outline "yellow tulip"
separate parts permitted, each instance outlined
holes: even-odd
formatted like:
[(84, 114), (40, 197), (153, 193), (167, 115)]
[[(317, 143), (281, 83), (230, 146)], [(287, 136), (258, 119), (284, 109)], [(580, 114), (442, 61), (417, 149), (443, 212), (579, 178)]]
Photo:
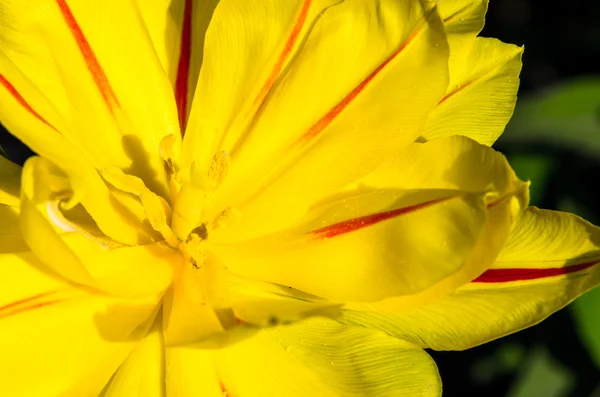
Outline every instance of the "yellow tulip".
[(600, 229), (570, 214), (527, 208), (528, 184), (518, 179), (503, 156), (489, 147), (501, 133), (514, 109), (522, 48), (479, 37), (487, 4), (485, 0), (178, 0), (3, 0), (0, 6), (0, 122), (38, 154), (19, 167), (0, 156), (0, 394), (10, 396), (230, 396), (440, 396), (442, 386), (435, 364), (422, 349), (465, 349), (537, 323), (600, 282)]

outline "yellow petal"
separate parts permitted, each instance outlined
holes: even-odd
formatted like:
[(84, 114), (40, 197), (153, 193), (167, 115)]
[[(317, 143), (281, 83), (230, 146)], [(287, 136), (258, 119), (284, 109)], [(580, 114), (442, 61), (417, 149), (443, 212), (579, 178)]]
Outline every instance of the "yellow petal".
[(339, 305), (333, 303), (323, 299), (286, 286), (241, 278), (230, 275), (229, 280), (229, 286), (231, 305), (234, 310), (236, 317), (244, 322), (264, 327), (290, 323), (314, 316), (321, 316), (334, 318), (339, 315)]
[[(0, 72), (0, 98), (2, 102), (0, 109), (0, 118), (7, 128), (29, 145), (34, 151), (57, 164), (61, 165), (63, 171), (69, 175), (71, 187), (67, 190), (74, 190), (75, 201), (81, 201), (103, 231), (114, 239), (122, 243), (135, 244), (150, 241), (148, 237), (140, 236), (140, 227), (139, 223), (131, 224), (129, 212), (136, 214), (138, 218), (143, 215), (144, 210), (129, 197), (109, 190), (85, 155), (57, 129), (62, 127), (61, 117), (40, 91), (0, 52), (0, 70), (8, 72), (4, 77)], [(35, 110), (20, 93), (27, 91), (35, 106)], [(50, 164), (46, 159), (44, 164)], [(42, 112), (47, 119), (42, 117)], [(50, 174), (56, 174), (55, 170)]]
[[(447, 85), (447, 47), (441, 22), (435, 10), (424, 11), (419, 1), (399, 2), (383, 0), (377, 2), (355, 1), (330, 6), (332, 2), (296, 2), (282, 8), (280, 2), (265, 1), (243, 7), (228, 1), (220, 3), (207, 34), (206, 54), (219, 54), (206, 59), (201, 74), (190, 123), (194, 135), (185, 135), (183, 153), (185, 164), (194, 160), (202, 170), (208, 169), (216, 152), (225, 151), (231, 159), (230, 170), (216, 191), (208, 217), (216, 216), (231, 206), (238, 207), (247, 223), (272, 231), (299, 219), (313, 203), (368, 172), (392, 153), (415, 139), (428, 113)], [(276, 205), (286, 209), (263, 223), (264, 210)], [(226, 51), (227, 61), (220, 54)], [(399, 107), (397, 103), (411, 103)], [(269, 32), (265, 41), (264, 30)]]
[(231, 272), (244, 277), (286, 285), (337, 302), (360, 301), (375, 301), (386, 297), (416, 294), (429, 288), (460, 270), (478, 242), (487, 220), (487, 208), (483, 194), (472, 194), (449, 190), (417, 190), (413, 191), (381, 190), (352, 196), (318, 207), (307, 216), (308, 221), (297, 229), (245, 242), (217, 245), (213, 248)]
[(571, 214), (529, 208), (523, 215), (515, 227), (509, 240), (492, 268), (467, 285), (429, 304), (403, 311), (375, 312), (363, 312), (349, 311), (344, 314), (344, 321), (369, 327), (376, 327), (394, 336), (405, 339), (424, 347), (443, 350), (457, 350), (469, 348), (533, 325), (555, 312), (586, 291), (600, 284), (600, 229)]
[(514, 109), (519, 81), (522, 48), (502, 43), (495, 39), (480, 38), (476, 37), (483, 27), (485, 14), (487, 9), (488, 0), (428, 0), (437, 3), (447, 33), (450, 50), (449, 66), (450, 82), (446, 93), (440, 100), (438, 107), (432, 112), (427, 123), (426, 130), (421, 138), (427, 140), (455, 134), (465, 135), (490, 146), (501, 134)]
[(180, 260), (179, 254), (161, 243), (139, 246), (122, 246), (101, 233), (94, 222), (80, 206), (64, 213), (61, 209), (60, 195), (69, 189), (68, 182), (58, 169), (42, 158), (34, 157), (27, 162), (24, 169), (20, 222), (24, 238), (31, 249), (48, 267), (67, 279), (115, 294), (132, 296), (161, 294), (170, 284), (174, 265)]
[(178, 106), (179, 120), (183, 131), (185, 127), (203, 59), (205, 34), (218, 0), (173, 0), (150, 1), (136, 0), (136, 4), (141, 14), (163, 69), (168, 77), (175, 93), (175, 98)]
[[(217, 229), (212, 236), (221, 245), (216, 248), (231, 271), (249, 278), (264, 280), (294, 287), (309, 293), (339, 302), (382, 299), (387, 296), (404, 296), (389, 303), (393, 306), (412, 304), (456, 288), (482, 273), (494, 260), (507, 238), (516, 217), (527, 204), (527, 186), (519, 181), (504, 157), (500, 153), (464, 137), (456, 136), (420, 144), (413, 144), (396, 157), (337, 197), (314, 209), (305, 218), (311, 220), (298, 229), (237, 244), (234, 239), (244, 235), (235, 226), (244, 225), (248, 228), (261, 228), (261, 224), (246, 224), (232, 220), (221, 235)], [(310, 231), (327, 229), (328, 225), (345, 225), (350, 229), (379, 215), (393, 214), (405, 207), (407, 211), (378, 224), (330, 238), (309, 238)], [(284, 210), (274, 206), (273, 213)], [(267, 213), (264, 219), (272, 219)]]
[(454, 74), (450, 74), (450, 81), (447, 92), (440, 100), (437, 107), (430, 114), (423, 137), (428, 140), (456, 134), (468, 136), (483, 144), (490, 145), (501, 135), (514, 110), (519, 82), (519, 74), (522, 66), (521, 59), (523, 49), (517, 46), (503, 43), (496, 39), (484, 38), (476, 38), (465, 57), (462, 67), (455, 67)]
[(415, 143), (411, 145), (370, 174), (347, 189), (384, 189), (388, 188), (405, 189), (456, 189), (469, 192), (480, 192), (485, 191), (494, 192), (498, 198), (503, 197), (513, 192), (520, 187), (521, 183), (507, 161), (504, 155), (467, 137), (456, 135), (427, 142), (423, 144)]
[(477, 36), (484, 26), (486, 12), (488, 4), (488, 0), (426, 0), (438, 5), (440, 15), (444, 21), (444, 25), (448, 38), (450, 49), (450, 53), (449, 66), (451, 79), (455, 76), (460, 75), (462, 71), (468, 66), (468, 55)]
[(0, 155), (0, 204), (4, 204), (12, 206), (19, 206), (21, 167)]
[[(178, 132), (177, 113), (171, 85), (159, 62), (157, 55), (139, 14), (129, 1), (38, 0), (26, 2), (11, 0), (2, 3), (1, 43), (3, 52), (57, 109), (63, 121), (59, 127), (40, 109), (38, 113), (86, 154), (95, 166), (117, 166), (143, 178), (157, 194), (166, 194), (166, 185), (163, 162), (158, 153), (158, 143), (163, 136)], [(26, 89), (20, 93), (35, 110), (38, 106)], [(32, 142), (16, 132), (17, 136), (32, 147)], [(0, 65), (0, 75), (6, 71)]]
[(122, 300), (94, 294), (38, 270), (40, 261), (30, 253), (17, 254), (0, 254), (0, 277), (2, 284), (0, 291), (0, 357), (0, 386), (3, 394), (14, 396), (62, 395), (85, 396), (97, 395), (136, 343), (147, 331), (155, 314), (157, 303), (156, 299)]
[(102, 395), (102, 397), (165, 397), (165, 356), (164, 343), (160, 326), (161, 323), (158, 317), (153, 328), (135, 347), (126, 360), (122, 363)]
[(11, 206), (0, 203), (0, 253), (13, 252), (29, 251), (29, 248), (23, 238), (20, 227), (19, 216), (19, 207)]
[(312, 319), (291, 326), (269, 329), (248, 340), (217, 351), (182, 349), (167, 349), (167, 395), (182, 397), (201, 395), (208, 396), (229, 395), (243, 397), (270, 395), (287, 396), (381, 396), (400, 395), (437, 397), (441, 395), (441, 385), (435, 364), (425, 352), (406, 342), (389, 337), (377, 331), (341, 325), (330, 320)]

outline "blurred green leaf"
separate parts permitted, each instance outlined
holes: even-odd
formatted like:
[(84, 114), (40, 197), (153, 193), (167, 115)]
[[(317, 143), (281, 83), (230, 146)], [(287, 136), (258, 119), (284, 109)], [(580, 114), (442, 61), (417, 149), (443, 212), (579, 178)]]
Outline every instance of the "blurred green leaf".
[(569, 306), (573, 313), (577, 326), (577, 331), (582, 341), (587, 348), (590, 354), (600, 368), (600, 288), (595, 288), (580, 297)]
[(553, 359), (545, 347), (538, 346), (533, 349), (528, 358), (525, 368), (520, 374), (518, 379), (511, 387), (508, 393), (508, 397), (565, 397), (573, 385), (573, 376), (568, 370)]
[[(580, 338), (583, 345), (585, 346), (598, 367), (600, 368), (600, 288), (595, 288), (577, 299), (569, 307), (576, 324), (576, 330)], [(591, 216), (588, 210), (573, 198), (565, 197), (559, 203), (559, 209), (563, 211), (572, 212), (589, 220)]]
[(575, 79), (557, 86), (538, 94), (520, 99), (517, 104), (514, 114), (501, 139), (504, 144), (513, 144), (521, 142), (546, 142), (556, 144), (566, 148), (570, 147), (585, 151), (596, 156), (600, 156), (600, 76)]

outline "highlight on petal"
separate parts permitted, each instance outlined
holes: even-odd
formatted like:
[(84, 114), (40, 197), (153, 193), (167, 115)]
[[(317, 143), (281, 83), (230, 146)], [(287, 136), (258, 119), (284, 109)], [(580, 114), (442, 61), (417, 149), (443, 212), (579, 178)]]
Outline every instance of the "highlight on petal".
[(345, 311), (341, 321), (380, 329), (393, 336), (410, 341), (423, 347), (441, 350), (459, 350), (469, 348), (536, 324), (599, 283), (600, 275), (600, 229), (572, 214), (528, 208), (521, 217), (512, 232), (509, 240), (491, 268), (470, 283), (430, 303), (405, 310), (371, 311)]
[[(375, 5), (366, 1), (346, 2), (334, 5), (334, 1), (296, 2), (282, 8), (280, 2), (260, 2), (246, 9), (228, 2), (220, 2), (207, 34), (206, 55), (197, 91), (190, 122), (191, 135), (186, 135), (183, 148), (184, 165), (194, 160), (200, 169), (207, 171), (215, 153), (223, 151), (231, 158), (230, 171), (217, 188), (207, 216), (212, 218), (233, 205), (242, 213), (245, 225), (256, 225), (251, 232), (260, 234), (283, 228), (299, 220), (311, 205), (368, 172), (400, 148), (415, 140), (426, 116), (447, 86), (447, 48), (442, 24), (435, 10), (424, 10), (419, 1), (400, 2), (381, 0)], [(269, 29), (269, 42), (260, 36), (243, 34), (242, 27), (249, 23)], [(265, 211), (277, 207), (269, 223), (263, 222)], [(419, 90), (415, 91), (409, 75), (422, 80)], [(236, 48), (228, 53), (228, 62), (220, 54), (225, 48)], [(398, 107), (397, 103), (411, 103), (406, 107)], [(248, 29), (258, 35), (260, 30)]]
[(209, 350), (178, 348), (167, 349), (167, 394), (185, 397), (198, 395), (215, 396), (223, 395), (234, 396), (276, 395), (297, 396), (317, 395), (324, 396), (378, 396), (401, 395), (436, 397), (441, 395), (441, 385), (435, 364), (425, 352), (411, 344), (388, 336), (378, 331), (342, 325), (330, 320), (316, 318), (303, 321), (297, 324), (265, 330), (250, 339), (220, 350)]
[(121, 300), (92, 293), (39, 270), (40, 266), (39, 260), (30, 253), (16, 254), (0, 254), (0, 278), (3, 282), (0, 292), (0, 348), (2, 352), (0, 386), (5, 395), (98, 395), (106, 383), (137, 342), (145, 335), (156, 312), (158, 301), (154, 299)]

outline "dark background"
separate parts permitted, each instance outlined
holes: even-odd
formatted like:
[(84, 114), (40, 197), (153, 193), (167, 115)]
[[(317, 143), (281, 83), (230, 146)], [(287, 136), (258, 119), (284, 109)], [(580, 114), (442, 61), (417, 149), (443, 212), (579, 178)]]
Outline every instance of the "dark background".
[[(431, 352), (439, 367), (444, 384), (444, 397), (469, 395), (491, 397), (577, 397), (600, 396), (600, 373), (585, 342), (581, 340), (573, 310), (564, 309), (541, 324), (519, 333), (465, 352)], [(491, 0), (486, 25), (482, 36), (499, 38), (503, 41), (525, 46), (524, 63), (521, 79), (520, 98), (534, 97), (554, 86), (582, 76), (600, 75), (600, 2), (592, 0), (551, 1), (547, 0)], [(500, 140), (495, 147), (525, 167), (514, 166), (521, 179), (529, 179), (527, 160), (531, 155), (548, 159), (542, 182), (532, 176), (533, 187), (538, 182), (536, 193), (532, 197), (533, 204), (547, 209), (562, 209), (565, 196), (575, 201), (578, 207), (586, 218), (596, 224), (600, 223), (600, 195), (596, 186), (600, 172), (599, 158), (555, 142), (540, 140), (518, 143)], [(21, 163), (32, 153), (0, 128), (0, 144), (12, 160)], [(595, 112), (600, 124), (600, 107)], [(600, 317), (600, 299), (597, 312)]]
[[(600, 372), (584, 342), (579, 337), (573, 311), (564, 309), (537, 326), (502, 339), (464, 352), (430, 352), (439, 366), (444, 385), (444, 397), (469, 395), (491, 397), (577, 397), (600, 396)], [(532, 98), (555, 86), (583, 76), (600, 76), (600, 2), (591, 0), (550, 1), (545, 0), (491, 0), (482, 36), (499, 38), (503, 41), (525, 46), (519, 98)], [(565, 196), (574, 199), (587, 219), (597, 225), (600, 220), (600, 191), (597, 186), (600, 179), (600, 162), (595, 157), (559, 143), (542, 141), (521, 143), (507, 142), (500, 139), (495, 148), (506, 154), (509, 159), (533, 156), (551, 159), (543, 182), (532, 178), (532, 187), (540, 182), (533, 204), (547, 209), (562, 209)], [(567, 378), (566, 385), (552, 384), (560, 375)], [(595, 112), (600, 124), (600, 106)], [(600, 299), (597, 312), (600, 317)], [(593, 138), (600, 141), (600, 135)]]

